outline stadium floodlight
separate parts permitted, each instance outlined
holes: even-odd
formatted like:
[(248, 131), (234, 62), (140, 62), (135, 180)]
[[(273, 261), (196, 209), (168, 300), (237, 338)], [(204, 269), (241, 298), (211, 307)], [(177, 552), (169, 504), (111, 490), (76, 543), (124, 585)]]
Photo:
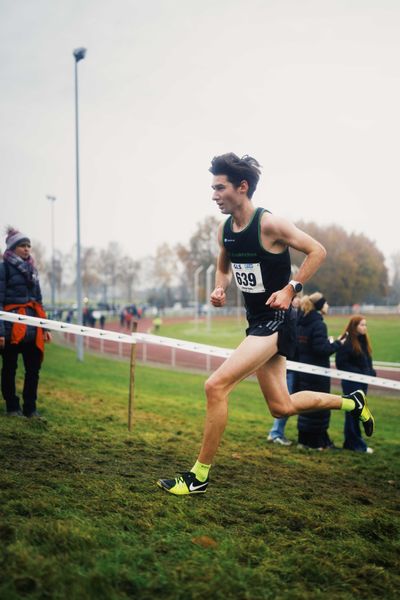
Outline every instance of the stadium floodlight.
[[(86, 49), (82, 47), (73, 50), (73, 55), (75, 59), (75, 119), (76, 141), (76, 203), (77, 225), (77, 263), (76, 267), (77, 275), (76, 279), (77, 295), (77, 323), (82, 326), (83, 320), (82, 293), (81, 260), (80, 222), (80, 198), (79, 175), (79, 131), (78, 108), (78, 74), (77, 65), (79, 61), (84, 59), (86, 54)], [(82, 336), (77, 336), (77, 356), (78, 360), (83, 361), (83, 340)]]
[(84, 59), (87, 51), (86, 48), (81, 47), (76, 49), (73, 52), (76, 62), (78, 62), (83, 59)]

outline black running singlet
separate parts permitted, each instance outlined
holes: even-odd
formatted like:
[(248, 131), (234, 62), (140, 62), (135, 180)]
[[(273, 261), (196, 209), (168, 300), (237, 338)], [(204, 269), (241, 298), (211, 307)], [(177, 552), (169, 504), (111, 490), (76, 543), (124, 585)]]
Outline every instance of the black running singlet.
[(223, 229), (223, 244), (230, 259), (234, 278), (237, 286), (242, 291), (249, 323), (260, 320), (270, 318), (272, 309), (264, 304), (272, 293), (285, 287), (290, 279), (291, 267), (290, 255), (288, 248), (279, 254), (271, 253), (264, 249), (261, 243), (261, 218), (264, 212), (269, 212), (262, 208), (257, 208), (248, 226), (243, 231), (233, 232), (231, 216), (226, 220)]

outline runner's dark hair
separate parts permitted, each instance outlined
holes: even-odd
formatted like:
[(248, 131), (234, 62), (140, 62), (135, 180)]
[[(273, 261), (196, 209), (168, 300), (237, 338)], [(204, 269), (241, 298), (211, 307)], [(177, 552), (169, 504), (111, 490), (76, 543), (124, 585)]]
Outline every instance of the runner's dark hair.
[(245, 155), (240, 158), (234, 153), (228, 153), (214, 157), (211, 162), (211, 166), (208, 170), (214, 175), (226, 175), (229, 182), (236, 187), (240, 185), (242, 181), (247, 181), (249, 187), (248, 190), (248, 197), (252, 198), (257, 186), (261, 173), (261, 166), (256, 159), (248, 155)]

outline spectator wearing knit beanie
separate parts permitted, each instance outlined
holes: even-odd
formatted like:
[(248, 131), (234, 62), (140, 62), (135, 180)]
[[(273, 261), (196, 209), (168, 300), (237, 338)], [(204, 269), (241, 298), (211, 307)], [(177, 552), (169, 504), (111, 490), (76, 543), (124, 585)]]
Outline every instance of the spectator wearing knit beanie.
[[(0, 347), (2, 360), (1, 381), (1, 390), (6, 406), (6, 415), (12, 417), (24, 416), (30, 418), (36, 418), (40, 416), (36, 408), (39, 375), (44, 353), (44, 342), (51, 342), (51, 334), (40, 327), (26, 324), (22, 321), (14, 322), (0, 320)], [(0, 310), (30, 317), (47, 318), (43, 307), (38, 273), (30, 252), (31, 241), (27, 235), (12, 227), (8, 227), (6, 233), (6, 249), (3, 255), (3, 262), (0, 262)], [(22, 393), (23, 405), (21, 406), (16, 387), (16, 374), (18, 366), (18, 357), (22, 353), (25, 370), (23, 389)]]
[(7, 250), (13, 250), (19, 245), (23, 243), (31, 243), (29, 237), (17, 230), (12, 227), (8, 227), (7, 230), (6, 242), (6, 246)]

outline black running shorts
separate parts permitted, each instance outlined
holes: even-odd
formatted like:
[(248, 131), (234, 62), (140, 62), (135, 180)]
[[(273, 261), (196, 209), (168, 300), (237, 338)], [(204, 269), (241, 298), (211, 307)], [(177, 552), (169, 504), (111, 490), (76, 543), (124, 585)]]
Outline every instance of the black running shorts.
[(258, 321), (249, 323), (249, 326), (246, 330), (246, 335), (259, 336), (269, 336), (277, 332), (278, 334), (278, 353), (290, 359), (294, 358), (297, 343), (296, 326), (297, 321), (296, 314), (290, 307), (287, 311), (283, 310), (278, 310), (271, 312), (271, 319), (261, 319)]

